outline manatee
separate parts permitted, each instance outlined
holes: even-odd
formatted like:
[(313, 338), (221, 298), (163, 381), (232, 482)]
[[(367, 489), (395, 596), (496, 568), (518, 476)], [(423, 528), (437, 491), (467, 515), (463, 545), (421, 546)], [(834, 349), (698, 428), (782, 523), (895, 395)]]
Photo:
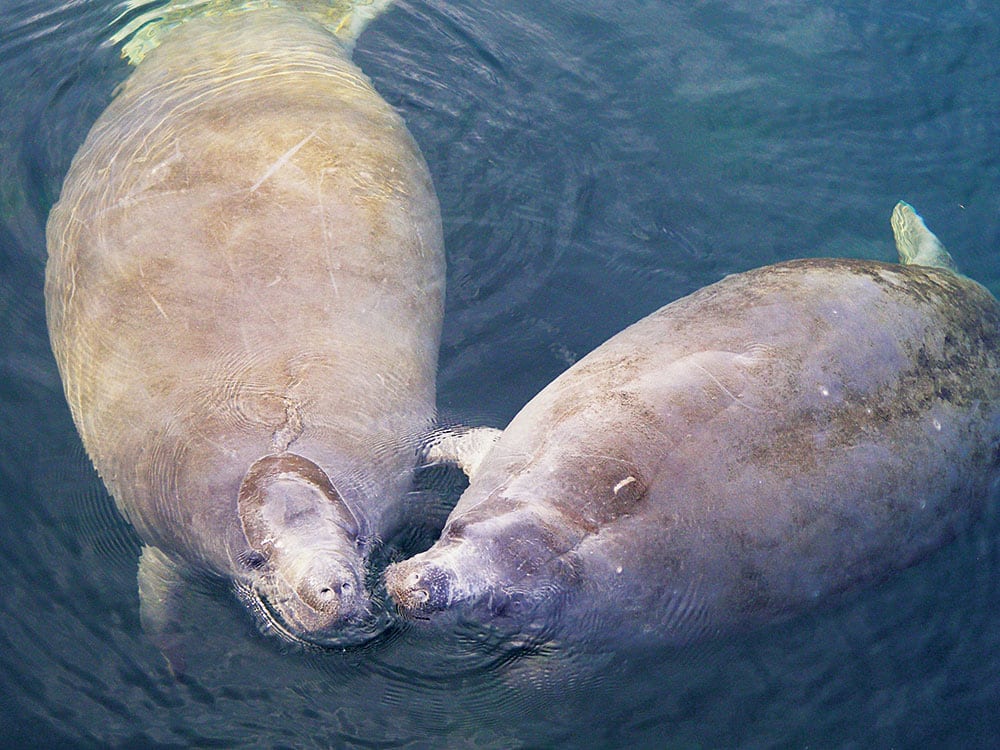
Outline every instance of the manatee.
[[(168, 648), (180, 628), (175, 603), (186, 581), (203, 575), (229, 582), (264, 630), (297, 642), (322, 645), (369, 636), (374, 622), (365, 569), (372, 550), (400, 524), (420, 441), (434, 418), (434, 386), (442, 318), (445, 269), (439, 208), (426, 164), (400, 117), (350, 60), (351, 41), (363, 26), (349, 7), (336, 19), (328, 3), (314, 3), (313, 13), (251, 3), (241, 10), (217, 2), (155, 11), (168, 25), (143, 25), (144, 44), (130, 47), (138, 64), (95, 124), (73, 160), (47, 226), (46, 308), (50, 339), (75, 424), (95, 468), (144, 543), (139, 566), (140, 615), (149, 633)], [(387, 3), (359, 4), (365, 14)]]
[(386, 588), (404, 616), (443, 624), (457, 622), (566, 641), (597, 640), (678, 644), (780, 619), (911, 565), (955, 537), (996, 500), (1000, 483), (1000, 305), (985, 288), (953, 271), (952, 258), (911, 207), (900, 203), (892, 218), (901, 265), (855, 259), (800, 259), (735, 274), (666, 306), (616, 335), (560, 375), (519, 412), (493, 445), (477, 436), (485, 454), (461, 462), (472, 469), (470, 481), (433, 547), (386, 569)]

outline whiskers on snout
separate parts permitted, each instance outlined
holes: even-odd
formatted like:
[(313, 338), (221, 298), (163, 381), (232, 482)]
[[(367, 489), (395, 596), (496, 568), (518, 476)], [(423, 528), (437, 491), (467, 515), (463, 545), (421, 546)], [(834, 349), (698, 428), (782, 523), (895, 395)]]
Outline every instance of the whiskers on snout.
[(378, 603), (364, 597), (357, 608), (347, 617), (329, 623), (327, 627), (318, 629), (300, 628), (297, 623), (289, 622), (279, 613), (282, 608), (280, 602), (272, 603), (252, 585), (238, 581), (234, 586), (234, 592), (250, 615), (253, 623), (262, 636), (275, 638), (284, 644), (308, 651), (338, 650), (365, 645), (378, 638), (390, 627), (393, 618)]
[(234, 587), (235, 594), (250, 614), (253, 621), (260, 633), (265, 636), (274, 636), (286, 643), (297, 645), (304, 648), (315, 648), (319, 645), (296, 634), (287, 628), (281, 620), (271, 609), (255, 589), (250, 585), (240, 582), (235, 582)]

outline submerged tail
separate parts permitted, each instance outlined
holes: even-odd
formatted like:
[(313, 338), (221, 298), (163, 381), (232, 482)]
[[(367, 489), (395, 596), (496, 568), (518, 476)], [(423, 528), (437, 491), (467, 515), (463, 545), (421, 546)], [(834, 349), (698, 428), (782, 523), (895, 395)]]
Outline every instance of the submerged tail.
[(926, 226), (923, 220), (908, 203), (900, 201), (895, 207), (891, 217), (891, 222), (900, 262), (906, 265), (918, 265), (945, 268), (957, 273), (958, 269), (953, 259), (940, 241)]
[(123, 43), (122, 56), (135, 66), (153, 49), (157, 47), (171, 30), (183, 23), (199, 17), (217, 17), (263, 9), (285, 9), (294, 11), (321, 24), (341, 40), (349, 51), (366, 26), (389, 6), (394, 0), (172, 0), (164, 5), (150, 7), (150, 0), (128, 0), (119, 19), (139, 12), (110, 38), (113, 44)]

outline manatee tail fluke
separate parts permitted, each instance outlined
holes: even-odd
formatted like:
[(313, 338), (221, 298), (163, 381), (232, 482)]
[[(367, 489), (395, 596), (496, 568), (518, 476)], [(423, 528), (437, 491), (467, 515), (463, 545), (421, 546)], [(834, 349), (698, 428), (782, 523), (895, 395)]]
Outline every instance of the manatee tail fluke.
[(114, 25), (123, 24), (110, 39), (113, 44), (123, 43), (122, 56), (135, 66), (176, 27), (193, 19), (207, 17), (223, 17), (265, 9), (285, 9), (309, 18), (325, 27), (342, 42), (349, 51), (366, 26), (392, 4), (393, 0), (172, 0), (164, 5), (153, 5), (150, 0), (128, 0)]
[(941, 242), (926, 226), (923, 220), (909, 204), (901, 201), (894, 208), (891, 218), (891, 222), (900, 263), (907, 265), (916, 265), (945, 268), (957, 273), (958, 269), (953, 259)]

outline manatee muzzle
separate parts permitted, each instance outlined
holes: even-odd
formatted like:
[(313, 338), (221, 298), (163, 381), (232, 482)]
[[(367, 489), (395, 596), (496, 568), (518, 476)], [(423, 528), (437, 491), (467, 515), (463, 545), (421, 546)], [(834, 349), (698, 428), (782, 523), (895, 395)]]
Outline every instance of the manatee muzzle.
[(417, 560), (410, 560), (391, 566), (386, 572), (386, 588), (403, 615), (419, 616), (446, 609), (452, 602), (454, 582), (454, 574), (442, 566), (432, 562), (421, 562)]

